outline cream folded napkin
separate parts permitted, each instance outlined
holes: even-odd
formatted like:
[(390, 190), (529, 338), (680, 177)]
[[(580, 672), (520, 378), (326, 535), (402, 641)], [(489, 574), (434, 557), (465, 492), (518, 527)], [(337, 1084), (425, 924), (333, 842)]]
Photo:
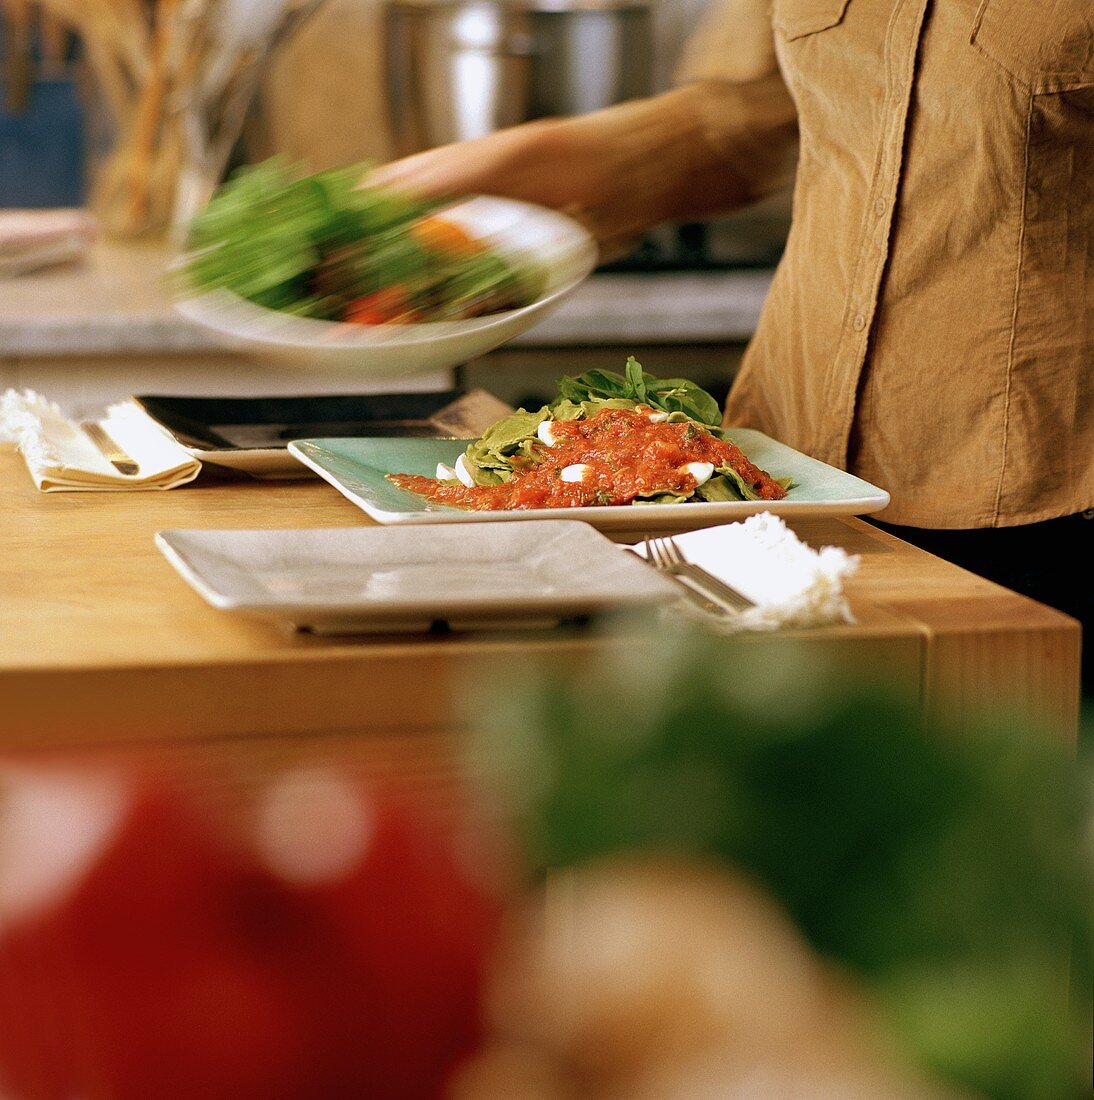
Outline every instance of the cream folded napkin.
[[(824, 547), (817, 551), (802, 542), (780, 517), (764, 512), (739, 522), (673, 536), (685, 557), (754, 601), (757, 606), (729, 616), (697, 613), (722, 632), (767, 631), (783, 628), (807, 628), (854, 621), (843, 590), (844, 580), (856, 570), (859, 559), (836, 547)], [(636, 545), (633, 549), (644, 556), (644, 546)]]
[(131, 400), (110, 406), (98, 422), (120, 449), (139, 466), (138, 474), (121, 474), (79, 424), (65, 417), (56, 404), (33, 392), (9, 390), (0, 399), (0, 441), (14, 442), (23, 455), (34, 482), (41, 491), (147, 490), (172, 488), (194, 480), (202, 465), (184, 450), (169, 433)]
[(0, 276), (13, 276), (25, 274), (45, 267), (78, 259), (85, 254), (96, 235), (96, 223), (86, 211), (70, 209), (30, 210), (8, 209), (0, 211)]

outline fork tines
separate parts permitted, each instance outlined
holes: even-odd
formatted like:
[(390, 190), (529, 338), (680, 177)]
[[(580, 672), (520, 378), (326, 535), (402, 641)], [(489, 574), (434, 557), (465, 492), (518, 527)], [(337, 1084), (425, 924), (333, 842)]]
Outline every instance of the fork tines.
[(745, 595), (702, 568), (689, 562), (683, 552), (671, 537), (653, 538), (646, 536), (644, 540), (648, 559), (660, 570), (680, 578), (686, 578), (708, 598), (715, 601), (727, 610), (735, 612), (754, 607), (755, 603)]

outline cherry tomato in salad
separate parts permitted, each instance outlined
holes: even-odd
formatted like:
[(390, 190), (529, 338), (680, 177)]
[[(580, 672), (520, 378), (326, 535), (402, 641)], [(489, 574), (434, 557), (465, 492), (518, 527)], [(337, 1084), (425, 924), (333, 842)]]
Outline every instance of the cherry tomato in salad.
[(417, 319), (418, 314), (413, 308), (404, 288), (396, 284), (359, 298), (349, 304), (344, 311), (342, 320), (349, 323), (371, 325), (390, 323), (410, 323)]

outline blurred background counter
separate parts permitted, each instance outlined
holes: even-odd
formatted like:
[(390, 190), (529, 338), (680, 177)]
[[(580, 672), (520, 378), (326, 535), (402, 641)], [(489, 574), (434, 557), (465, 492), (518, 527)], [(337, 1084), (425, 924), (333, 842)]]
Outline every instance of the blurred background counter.
[[(707, 0), (630, 0), (608, 3), (423, 4), (399, 0), (322, 0), (318, 3), (270, 0), (270, 7), (294, 13), (261, 51), (252, 104), (229, 162), (234, 165), (278, 154), (313, 170), (363, 160), (384, 161), (405, 152), (547, 114), (575, 113), (668, 87), (682, 50), (710, 5)], [(643, 355), (654, 374), (686, 374), (722, 398), (752, 333), (788, 228), (790, 200), (786, 192), (738, 214), (706, 225), (657, 229), (623, 263), (595, 276), (543, 324), (502, 350), (460, 369), (460, 383), (483, 386), (513, 404), (536, 402), (552, 392), (554, 378), (598, 366), (618, 368), (627, 354)], [(250, 395), (449, 387), (451, 376), (412, 376), (380, 383), (250, 360), (219, 345), (170, 311), (165, 246), (138, 241), (99, 244), (86, 264), (0, 282), (0, 386), (34, 387), (76, 415), (133, 392)], [(112, 117), (99, 70), (84, 64), (78, 39), (59, 14), (59, 3), (1, 0), (0, 207), (97, 206), (97, 182), (110, 158)], [(228, 0), (218, 11), (245, 13), (246, 0)], [(155, 149), (175, 132), (164, 118)], [(117, 225), (104, 213), (103, 226), (118, 235)]]

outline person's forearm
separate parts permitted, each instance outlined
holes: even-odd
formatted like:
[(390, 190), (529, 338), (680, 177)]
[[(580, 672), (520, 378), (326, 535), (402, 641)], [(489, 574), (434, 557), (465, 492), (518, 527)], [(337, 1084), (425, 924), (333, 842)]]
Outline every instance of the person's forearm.
[(373, 180), (422, 194), (440, 196), (480, 192), (517, 198), (570, 212), (590, 227), (608, 256), (652, 226), (668, 221), (683, 221), (733, 209), (765, 195), (787, 179), (796, 128), (794, 107), (777, 71), (748, 80), (703, 79), (653, 98), (628, 102), (583, 116), (538, 121), (409, 157), (376, 170)]
[(582, 189), (571, 206), (604, 242), (635, 236), (661, 222), (689, 220), (733, 210), (767, 195), (787, 182), (792, 172), (797, 122), (793, 104), (779, 76), (775, 74), (750, 82), (700, 81), (647, 100), (630, 102), (582, 117), (550, 122), (542, 141), (556, 143), (560, 160), (569, 161), (575, 174), (590, 164)]

